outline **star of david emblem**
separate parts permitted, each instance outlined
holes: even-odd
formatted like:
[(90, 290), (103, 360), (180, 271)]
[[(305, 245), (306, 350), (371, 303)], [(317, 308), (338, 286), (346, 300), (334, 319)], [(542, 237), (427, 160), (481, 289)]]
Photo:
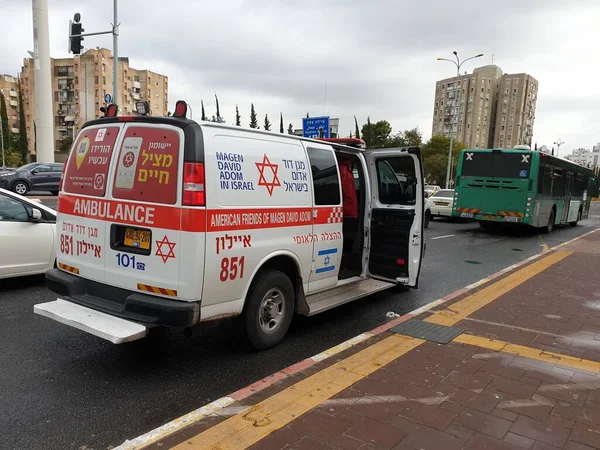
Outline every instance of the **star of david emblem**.
[[(278, 164), (271, 163), (266, 154), (264, 155), (262, 163), (255, 163), (257, 168), (259, 172), (259, 177), (258, 186), (265, 186), (270, 196), (272, 196), (273, 191), (275, 187), (282, 186), (278, 178)], [(267, 181), (267, 178), (271, 178), (271, 181)], [(265, 171), (267, 172), (265, 175)]]
[[(175, 258), (174, 250), (176, 243), (169, 241), (166, 234), (161, 241), (156, 240), (157, 249), (155, 255), (162, 258), (165, 264), (169, 258)], [(163, 248), (165, 245), (167, 249), (163, 250)]]

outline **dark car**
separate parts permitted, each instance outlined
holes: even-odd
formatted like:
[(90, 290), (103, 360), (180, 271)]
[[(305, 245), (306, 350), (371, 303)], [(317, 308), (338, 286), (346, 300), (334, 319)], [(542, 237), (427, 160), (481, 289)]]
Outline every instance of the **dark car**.
[(0, 172), (0, 187), (15, 192), (20, 195), (24, 195), (31, 190), (44, 191), (48, 191), (57, 196), (59, 189), (59, 183), (63, 168), (63, 163), (31, 163), (20, 167), (13, 171)]

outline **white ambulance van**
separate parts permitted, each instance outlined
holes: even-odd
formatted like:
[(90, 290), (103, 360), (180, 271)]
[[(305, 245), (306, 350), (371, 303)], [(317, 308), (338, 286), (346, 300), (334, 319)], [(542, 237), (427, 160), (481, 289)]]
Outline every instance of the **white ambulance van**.
[(74, 143), (63, 174), (58, 201), (57, 234), (57, 268), (46, 273), (47, 285), (58, 297), (56, 301), (34, 305), (34, 312), (119, 344), (141, 338), (154, 326), (190, 328), (201, 322), (240, 316), (251, 344), (259, 350), (274, 346), (284, 337), (295, 313), (309, 316), (398, 285), (417, 287), (423, 252), (423, 221), (424, 187), (421, 154), (417, 147), (366, 151), (329, 142), (187, 119), (187, 104), (179, 100), (173, 117), (116, 117), (116, 107), (108, 106), (105, 117), (85, 123)]

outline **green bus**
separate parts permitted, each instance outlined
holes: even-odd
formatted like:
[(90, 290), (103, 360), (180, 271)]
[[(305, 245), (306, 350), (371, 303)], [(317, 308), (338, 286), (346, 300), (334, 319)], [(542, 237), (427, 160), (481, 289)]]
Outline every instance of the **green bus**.
[(491, 227), (506, 223), (514, 223), (543, 228), (543, 232), (550, 233), (556, 224), (569, 224), (575, 227), (579, 220), (587, 218), (592, 196), (596, 195), (596, 182), (594, 171), (569, 161), (537, 151), (531, 151), (527, 146), (517, 146), (513, 149), (466, 149), (461, 152), (457, 168), (453, 207), (453, 216), (478, 220), (482, 227)]

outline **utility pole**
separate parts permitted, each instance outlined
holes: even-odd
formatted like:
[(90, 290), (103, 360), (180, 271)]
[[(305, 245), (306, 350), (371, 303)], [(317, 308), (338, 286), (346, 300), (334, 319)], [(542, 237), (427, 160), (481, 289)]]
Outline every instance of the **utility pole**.
[(35, 96), (35, 117), (37, 146), (36, 151), (36, 161), (41, 162), (54, 162), (54, 126), (53, 122), (51, 72), (48, 22), (48, 0), (32, 0), (34, 49), (33, 53)]
[[(453, 160), (452, 159), (453, 139), (454, 135), (453, 130), (454, 114), (454, 102), (457, 101), (457, 116), (460, 112), (460, 97), (461, 88), (455, 90), (458, 94), (458, 100), (454, 99), (453, 98), (452, 105), (450, 121), (450, 143), (448, 157), (446, 181), (446, 189), (450, 189), (451, 173)], [(440, 57), (436, 59), (442, 61), (447, 61), (451, 62), (456, 65), (457, 70), (456, 83), (457, 83), (460, 76), (460, 68), (466, 61), (483, 56), (483, 53), (470, 57), (462, 61), (461, 62), (456, 51), (452, 51), (457, 61)]]

